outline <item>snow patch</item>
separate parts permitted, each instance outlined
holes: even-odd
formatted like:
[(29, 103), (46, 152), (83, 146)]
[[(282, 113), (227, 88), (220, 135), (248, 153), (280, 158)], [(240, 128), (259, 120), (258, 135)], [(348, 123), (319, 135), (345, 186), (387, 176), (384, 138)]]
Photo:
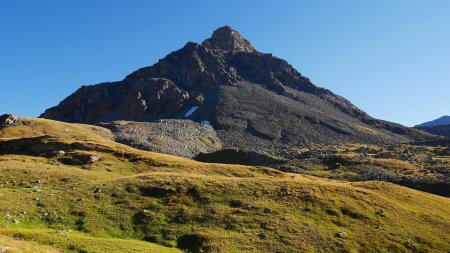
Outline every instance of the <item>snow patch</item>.
[(205, 120), (203, 120), (199, 122), (201, 125), (206, 126), (210, 125), (209, 121)]
[(192, 107), (189, 111), (186, 112), (184, 116), (187, 117), (191, 116), (199, 107), (197, 106)]

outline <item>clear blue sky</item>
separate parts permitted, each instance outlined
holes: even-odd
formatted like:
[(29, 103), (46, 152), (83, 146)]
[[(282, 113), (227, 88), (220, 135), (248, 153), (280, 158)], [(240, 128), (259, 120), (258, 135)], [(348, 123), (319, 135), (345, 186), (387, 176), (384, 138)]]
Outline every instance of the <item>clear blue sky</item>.
[(121, 80), (129, 73), (141, 67), (151, 65), (170, 52), (180, 48), (188, 41), (200, 42), (209, 36), (214, 29), (227, 24), (236, 29), (260, 51), (268, 52), (285, 59), (316, 84), (345, 97), (373, 116), (411, 126), (450, 113), (450, 0), (394, 0), (290, 1), (229, 1), (172, 1), (114, 0), (40, 1), (0, 0), (0, 113), (13, 113), (23, 116), (37, 116), (47, 108), (53, 106), (81, 86), (107, 81)]

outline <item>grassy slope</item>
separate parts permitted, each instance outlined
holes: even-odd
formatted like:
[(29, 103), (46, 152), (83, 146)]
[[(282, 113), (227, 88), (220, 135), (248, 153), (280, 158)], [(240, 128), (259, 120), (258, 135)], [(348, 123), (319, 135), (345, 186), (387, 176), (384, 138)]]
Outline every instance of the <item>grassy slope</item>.
[[(36, 241), (22, 248), (46, 245), (61, 250), (72, 252), (168, 252), (177, 250), (131, 239), (147, 240), (166, 246), (181, 246), (204, 250), (233, 252), (238, 251), (290, 252), (294, 251), (363, 252), (381, 251), (398, 252), (446, 252), (450, 250), (450, 204), (449, 199), (382, 182), (351, 183), (283, 173), (271, 169), (217, 164), (205, 164), (172, 156), (140, 151), (109, 141), (109, 133), (105, 129), (84, 125), (75, 125), (40, 119), (27, 119), (28, 125), (11, 127), (0, 130), (0, 139), (9, 139), (47, 135), (58, 136), (64, 143), (83, 142), (95, 143), (129, 156), (103, 151), (88, 151), (102, 156), (102, 160), (89, 166), (64, 165), (55, 158), (9, 154), (0, 156), (0, 211), (3, 215), (0, 219), (0, 234), (18, 239)], [(21, 250), (23, 241), (14, 240), (10, 245)], [(339, 232), (346, 232), (348, 236), (341, 238), (335, 236)], [(52, 252), (47, 248), (41, 252)]]

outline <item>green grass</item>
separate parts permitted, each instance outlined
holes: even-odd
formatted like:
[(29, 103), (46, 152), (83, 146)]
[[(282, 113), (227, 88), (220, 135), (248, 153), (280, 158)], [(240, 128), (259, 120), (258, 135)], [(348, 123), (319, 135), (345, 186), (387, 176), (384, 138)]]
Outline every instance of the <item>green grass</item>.
[[(167, 253), (172, 253), (181, 252), (180, 250), (161, 246), (151, 243), (135, 240), (131, 240), (112, 238), (105, 238), (93, 237), (76, 231), (64, 230), (38, 229), (9, 228), (5, 229), (0, 229), (0, 234), (14, 238), (15, 240), (28, 241), (33, 241), (42, 245), (50, 245), (51, 247), (49, 252), (55, 252), (57, 248), (66, 252), (117, 252), (144, 252)], [(36, 246), (27, 246), (30, 248), (30, 252)], [(49, 248), (43, 247), (44, 250)]]
[[(92, 142), (106, 148), (101, 150), (79, 150), (75, 152), (92, 152), (103, 157), (88, 167), (62, 164), (58, 159), (14, 154), (0, 155), (0, 232), (9, 240), (11, 245), (27, 242), (26, 247), (50, 247), (43, 250), (56, 249), (71, 252), (177, 252), (177, 247), (197, 252), (201, 250), (208, 252), (382, 252), (446, 252), (450, 250), (449, 238), (450, 230), (450, 204), (447, 198), (437, 196), (382, 182), (368, 182), (352, 183), (308, 176), (283, 173), (270, 168), (200, 163), (187, 159), (137, 150), (110, 141), (99, 135), (92, 138), (90, 129), (66, 136), (64, 131), (57, 131), (50, 128), (62, 128), (58, 122), (39, 120), (37, 125), (22, 127), (20, 131), (13, 127), (1, 130), (0, 138), (8, 139), (21, 137), (12, 135), (24, 131), (38, 133), (45, 122), (47, 132), (54, 132), (61, 142)], [(347, 236), (342, 238), (335, 236), (339, 232), (346, 232)]]

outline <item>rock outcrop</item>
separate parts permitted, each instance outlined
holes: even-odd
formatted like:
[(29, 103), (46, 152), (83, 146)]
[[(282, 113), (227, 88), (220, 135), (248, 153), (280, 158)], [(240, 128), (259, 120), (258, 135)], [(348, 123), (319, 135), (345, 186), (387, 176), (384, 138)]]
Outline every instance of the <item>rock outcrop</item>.
[(0, 116), (0, 127), (5, 126), (16, 125), (21, 124), (21, 121), (19, 117), (15, 115), (11, 114), (4, 114)]
[(202, 44), (205, 47), (213, 49), (219, 49), (229, 51), (254, 52), (255, 50), (252, 45), (237, 32), (233, 30), (230, 26), (225, 26), (220, 28), (213, 32), (212, 37), (204, 41)]

